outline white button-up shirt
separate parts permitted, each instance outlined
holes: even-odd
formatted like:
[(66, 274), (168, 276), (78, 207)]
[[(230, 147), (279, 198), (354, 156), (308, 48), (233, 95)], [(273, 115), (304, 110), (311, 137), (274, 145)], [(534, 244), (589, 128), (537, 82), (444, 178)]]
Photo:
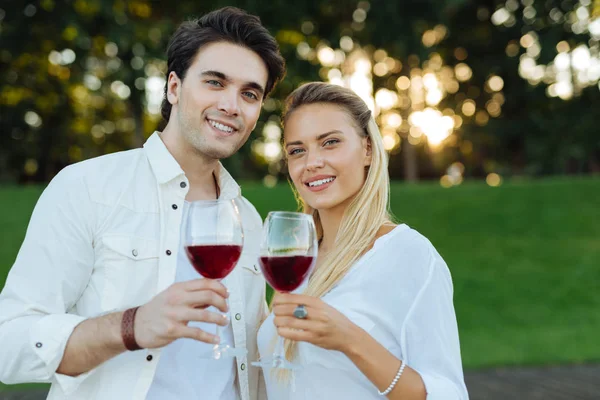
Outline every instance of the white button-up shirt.
[[(187, 338), (181, 338), (163, 347), (153, 382), (148, 392), (146, 400), (190, 399), (203, 400), (220, 399), (239, 400), (238, 391), (235, 384), (236, 371), (235, 358), (226, 357), (217, 361), (211, 358), (214, 344), (206, 343)], [(185, 222), (182, 227), (175, 282), (182, 282), (197, 279), (201, 277), (188, 258), (184, 248), (186, 240)], [(201, 211), (201, 215), (196, 214), (194, 218), (202, 221), (206, 230), (213, 229), (218, 230), (218, 220), (216, 207), (211, 207)], [(228, 325), (220, 328), (219, 336), (222, 342), (231, 344), (234, 342), (232, 325)], [(194, 321), (190, 321), (188, 325), (208, 332), (215, 333), (216, 325), (212, 323)], [(183, 220), (189, 222), (190, 203), (186, 201), (183, 206)], [(211, 306), (206, 310), (221, 313), (216, 307)], [(228, 276), (223, 280), (224, 286), (228, 286)]]
[[(39, 199), (31, 218), (26, 236), (0, 297), (0, 381), (8, 384), (28, 382), (52, 382), (49, 399), (144, 399), (152, 382), (162, 350), (156, 349), (122, 353), (81, 376), (71, 377), (56, 373), (72, 330), (85, 319), (143, 304), (172, 284), (175, 278), (184, 200), (190, 185), (183, 171), (164, 145), (158, 133), (154, 133), (141, 149), (116, 153), (88, 160), (65, 168), (52, 181)], [(264, 279), (256, 266), (262, 222), (254, 207), (245, 198), (240, 206), (245, 240), (240, 262), (227, 279), (235, 347), (247, 347), (248, 356), (236, 359), (237, 381), (242, 400), (257, 399), (260, 376), (258, 368), (249, 368), (249, 363), (257, 358), (256, 335), (259, 323), (266, 315)], [(222, 198), (232, 198), (240, 194), (240, 188), (222, 166), (218, 174)]]
[[(468, 396), (463, 375), (456, 318), (452, 302), (452, 280), (446, 264), (428, 240), (406, 225), (399, 225), (394, 230), (378, 239), (371, 250), (366, 253), (322, 300), (335, 308), (368, 333), (395, 356), (420, 374), (425, 384), (428, 400), (467, 400)], [(306, 342), (298, 342), (296, 362), (304, 368), (294, 372), (294, 378), (286, 382), (265, 370), (268, 399), (310, 400), (345, 399), (351, 400), (380, 399), (378, 390), (342, 352), (326, 350)], [(272, 314), (259, 329), (258, 340), (260, 354), (265, 358), (273, 352), (275, 332)]]

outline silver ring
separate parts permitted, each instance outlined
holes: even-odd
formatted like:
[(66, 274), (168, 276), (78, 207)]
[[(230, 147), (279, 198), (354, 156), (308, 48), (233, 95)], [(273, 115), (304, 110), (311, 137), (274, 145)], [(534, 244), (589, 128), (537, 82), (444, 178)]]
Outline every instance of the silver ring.
[(294, 317), (298, 318), (299, 319), (306, 319), (308, 316), (308, 312), (303, 304), (301, 304), (297, 306), (293, 313)]

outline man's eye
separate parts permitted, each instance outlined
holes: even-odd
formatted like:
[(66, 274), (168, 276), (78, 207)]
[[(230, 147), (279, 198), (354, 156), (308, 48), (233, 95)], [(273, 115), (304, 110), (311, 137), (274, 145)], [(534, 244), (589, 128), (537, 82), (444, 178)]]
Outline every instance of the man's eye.
[(258, 100), (258, 96), (255, 94), (251, 92), (244, 92), (243, 95), (253, 100)]
[(216, 80), (207, 80), (206, 83), (210, 84), (208, 85), (218, 86), (222, 86), (221, 82), (220, 82)]

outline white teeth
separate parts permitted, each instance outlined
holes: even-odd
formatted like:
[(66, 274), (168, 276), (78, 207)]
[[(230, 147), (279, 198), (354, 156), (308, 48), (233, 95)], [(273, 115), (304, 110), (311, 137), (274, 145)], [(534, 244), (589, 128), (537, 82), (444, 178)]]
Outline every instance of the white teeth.
[(326, 183), (332, 182), (335, 178), (333, 177), (315, 181), (308, 183), (309, 186), (312, 187), (320, 186)]
[(209, 120), (210, 124), (214, 127), (222, 131), (229, 133), (233, 132), (233, 128), (227, 126), (211, 120)]

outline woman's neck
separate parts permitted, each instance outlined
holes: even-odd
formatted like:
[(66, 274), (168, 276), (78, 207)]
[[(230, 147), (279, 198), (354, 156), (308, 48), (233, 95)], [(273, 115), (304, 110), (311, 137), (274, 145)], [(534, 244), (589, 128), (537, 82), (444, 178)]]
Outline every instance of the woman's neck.
[(333, 247), (344, 213), (344, 209), (341, 210), (337, 209), (332, 209), (330, 210), (319, 210), (319, 217), (322, 228), (322, 240), (320, 243), (319, 250), (327, 254)]

